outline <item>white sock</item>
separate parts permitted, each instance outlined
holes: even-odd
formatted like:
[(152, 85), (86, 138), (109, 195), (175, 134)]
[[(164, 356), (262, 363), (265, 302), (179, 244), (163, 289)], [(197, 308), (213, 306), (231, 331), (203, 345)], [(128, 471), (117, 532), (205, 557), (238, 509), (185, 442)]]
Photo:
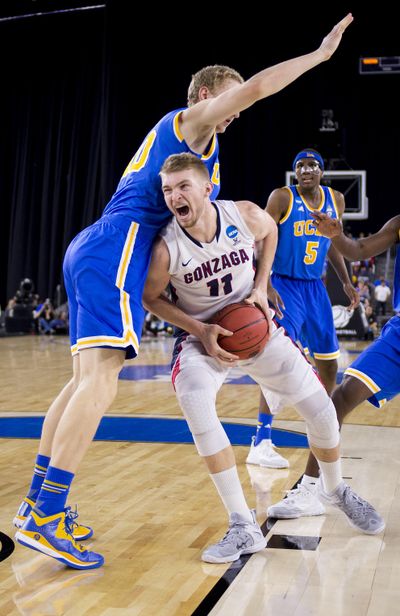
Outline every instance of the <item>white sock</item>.
[(232, 512), (238, 513), (251, 523), (253, 523), (253, 519), (250, 511), (245, 499), (241, 484), (239, 478), (236, 466), (214, 474), (210, 474), (210, 476), (213, 481), (221, 499), (229, 514), (234, 513)]
[(309, 476), (305, 474), (304, 473), (301, 483), (303, 485), (307, 488), (311, 488), (311, 491), (314, 491), (318, 478), (316, 477)]
[(342, 481), (341, 462), (339, 458), (336, 462), (323, 462), (319, 460), (318, 461), (321, 471), (324, 489), (330, 495), (338, 486)]

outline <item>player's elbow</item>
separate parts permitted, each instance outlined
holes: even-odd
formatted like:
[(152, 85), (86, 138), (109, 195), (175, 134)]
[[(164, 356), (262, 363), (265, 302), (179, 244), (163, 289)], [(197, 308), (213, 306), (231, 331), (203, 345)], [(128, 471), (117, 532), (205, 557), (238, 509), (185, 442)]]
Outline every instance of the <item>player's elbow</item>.
[(268, 72), (258, 79), (254, 81), (252, 92), (255, 101), (268, 97), (276, 93), (284, 88), (289, 82), (283, 78), (279, 71), (276, 70), (275, 67), (271, 67)]
[(142, 303), (145, 309), (151, 312), (153, 311), (155, 301), (157, 297), (157, 295), (150, 287), (146, 285), (142, 296)]
[(277, 239), (278, 235), (278, 228), (277, 224), (273, 218), (266, 211), (265, 213), (268, 218), (267, 217), (268, 229), (268, 237), (269, 235), (271, 239)]
[(257, 101), (260, 100), (266, 96), (265, 91), (265, 87), (260, 79), (256, 78), (252, 78), (244, 83), (242, 87), (243, 88), (242, 92), (245, 93), (247, 107), (250, 106)]

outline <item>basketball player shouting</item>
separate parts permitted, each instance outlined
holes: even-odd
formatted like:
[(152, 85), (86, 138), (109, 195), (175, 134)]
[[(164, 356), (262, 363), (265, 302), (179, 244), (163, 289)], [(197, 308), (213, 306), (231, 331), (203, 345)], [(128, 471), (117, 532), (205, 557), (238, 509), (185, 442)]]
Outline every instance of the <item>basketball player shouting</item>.
[[(162, 188), (167, 206), (174, 216), (155, 244), (143, 298), (144, 305), (153, 313), (183, 329), (175, 345), (172, 378), (178, 400), (193, 436), (199, 455), (204, 457), (209, 472), (229, 516), (229, 529), (221, 541), (208, 547), (202, 554), (203, 561), (215, 563), (234, 561), (242, 555), (262, 550), (266, 543), (256, 519), (256, 512), (248, 508), (237, 472), (233, 450), (216, 413), (216, 397), (236, 357), (222, 352), (217, 341), (218, 335), (230, 334), (218, 325), (206, 323), (216, 311), (231, 303), (243, 300), (250, 295), (263, 299), (260, 303), (266, 312), (266, 271), (253, 271), (253, 248), (256, 241), (266, 257), (263, 261), (271, 266), (277, 241), (277, 227), (271, 216), (249, 201), (210, 201), (212, 186), (207, 168), (198, 158), (188, 153), (169, 156), (161, 169)], [(375, 534), (384, 529), (384, 522), (371, 505), (356, 495), (342, 480), (339, 453), (339, 429), (334, 406), (311, 366), (281, 328), (271, 323), (270, 338), (262, 352), (252, 359), (239, 361), (240, 367), (261, 386), (284, 397), (305, 418), (310, 446), (320, 466), (322, 479), (321, 495), (325, 500), (343, 511), (352, 526), (368, 534)], [(222, 265), (219, 272), (210, 271), (208, 264), (217, 258)], [(162, 293), (170, 282), (174, 304)]]
[(337, 48), (344, 32), (353, 19), (348, 13), (323, 40), (318, 49), (261, 71), (245, 82), (236, 71), (225, 66), (207, 66), (193, 75), (188, 94), (188, 106), (169, 112), (150, 130), (126, 169), (113, 196), (98, 221), (78, 234), (68, 247), (64, 261), (64, 279), (69, 301), (71, 350), (73, 355), (73, 376), (50, 406), (45, 418), (31, 485), (13, 521), (19, 529), (15, 538), (20, 544), (54, 558), (72, 568), (87, 569), (101, 567), (105, 559), (101, 554), (84, 548), (75, 540), (89, 538), (93, 532), (89, 527), (75, 523), (76, 516), (66, 504), (70, 488), (80, 463), (87, 451), (103, 415), (111, 405), (117, 390), (118, 376), (125, 359), (137, 357), (144, 316), (141, 299), (154, 239), (171, 216), (164, 202), (158, 172), (169, 153), (194, 152), (210, 169), (215, 199), (219, 191), (220, 177), (218, 134), (224, 133), (233, 120), (257, 101), (276, 93), (307, 71), (329, 59)]

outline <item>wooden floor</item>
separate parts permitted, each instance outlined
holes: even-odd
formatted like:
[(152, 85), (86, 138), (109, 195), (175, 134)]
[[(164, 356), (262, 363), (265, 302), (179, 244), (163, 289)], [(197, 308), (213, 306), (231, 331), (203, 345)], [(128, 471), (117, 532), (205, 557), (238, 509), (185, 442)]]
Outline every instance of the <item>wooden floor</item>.
[[(82, 464), (70, 494), (69, 504), (79, 503), (80, 520), (95, 527), (95, 536), (89, 543), (106, 557), (103, 569), (84, 572), (71, 570), (51, 559), (17, 546), (11, 556), (0, 563), (0, 616), (19, 614), (34, 616), (50, 615), (93, 616), (135, 615), (152, 616), (202, 614), (225, 615), (374, 616), (400, 613), (400, 434), (399, 399), (378, 410), (367, 404), (354, 411), (343, 430), (343, 474), (351, 485), (378, 508), (388, 522), (385, 534), (373, 537), (358, 534), (348, 526), (343, 516), (332, 509), (324, 516), (276, 522), (268, 532), (268, 538), (283, 536), (287, 547), (269, 548), (234, 566), (204, 564), (200, 559), (202, 549), (222, 536), (226, 529), (226, 515), (193, 445), (125, 442), (94, 442)], [(67, 339), (27, 336), (0, 338), (0, 416), (41, 415), (69, 377), (71, 369)], [(293, 486), (303, 471), (307, 450), (285, 448), (279, 451), (291, 461), (289, 470), (274, 470), (245, 466), (247, 446), (234, 448), (249, 506), (256, 506), (260, 524), (266, 520), (266, 508)], [(29, 485), (38, 440), (2, 438), (1, 442), (0, 531), (13, 538), (12, 518)], [(119, 394), (109, 414), (160, 417), (181, 417), (172, 388), (167, 378), (120, 381)], [(224, 384), (219, 397), (220, 418), (255, 425), (259, 392), (255, 385)], [(168, 365), (172, 340), (143, 342), (140, 358), (126, 365)], [(292, 408), (283, 410), (274, 426), (302, 432), (305, 426)], [(359, 343), (350, 342), (342, 355), (342, 368), (354, 359)], [(322, 537), (317, 549), (288, 549), (309, 545), (291, 537)], [(221, 596), (211, 611), (203, 606), (205, 598), (213, 604), (216, 596)]]

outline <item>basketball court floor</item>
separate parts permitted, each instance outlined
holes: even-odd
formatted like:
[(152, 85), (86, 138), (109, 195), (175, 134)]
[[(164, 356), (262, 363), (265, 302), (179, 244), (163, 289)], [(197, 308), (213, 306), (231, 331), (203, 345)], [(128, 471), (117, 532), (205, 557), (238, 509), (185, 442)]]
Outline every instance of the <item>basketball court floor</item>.
[[(169, 363), (173, 339), (167, 338), (144, 341), (139, 359), (127, 362), (122, 372), (118, 394), (77, 474), (68, 503), (79, 507), (80, 521), (95, 527), (95, 536), (87, 543), (105, 556), (105, 567), (90, 571), (71, 570), (54, 560), (14, 544), (11, 521), (30, 482), (43, 416), (48, 406), (70, 376), (71, 365), (67, 338), (23, 336), (0, 339), (0, 466), (2, 470), (0, 486), (0, 615), (149, 616), (208, 614), (221, 616), (264, 615), (382, 616), (400, 613), (400, 435), (399, 398), (379, 410), (366, 403), (353, 412), (342, 431), (343, 474), (350, 485), (377, 508), (388, 522), (384, 535), (362, 536), (348, 525), (343, 515), (333, 509), (321, 516), (282, 521), (267, 520), (266, 508), (296, 484), (304, 469), (307, 452), (303, 423), (292, 408), (284, 409), (275, 421), (274, 439), (290, 462), (290, 469), (276, 470), (246, 466), (245, 461), (257, 418), (258, 387), (235, 369), (219, 394), (219, 413), (233, 442), (239, 470), (249, 505), (255, 508), (268, 540), (267, 549), (228, 565), (209, 565), (200, 560), (202, 549), (221, 538), (227, 527), (227, 517), (181, 416), (169, 378)], [(342, 344), (341, 371), (355, 358), (366, 343), (348, 341)]]

